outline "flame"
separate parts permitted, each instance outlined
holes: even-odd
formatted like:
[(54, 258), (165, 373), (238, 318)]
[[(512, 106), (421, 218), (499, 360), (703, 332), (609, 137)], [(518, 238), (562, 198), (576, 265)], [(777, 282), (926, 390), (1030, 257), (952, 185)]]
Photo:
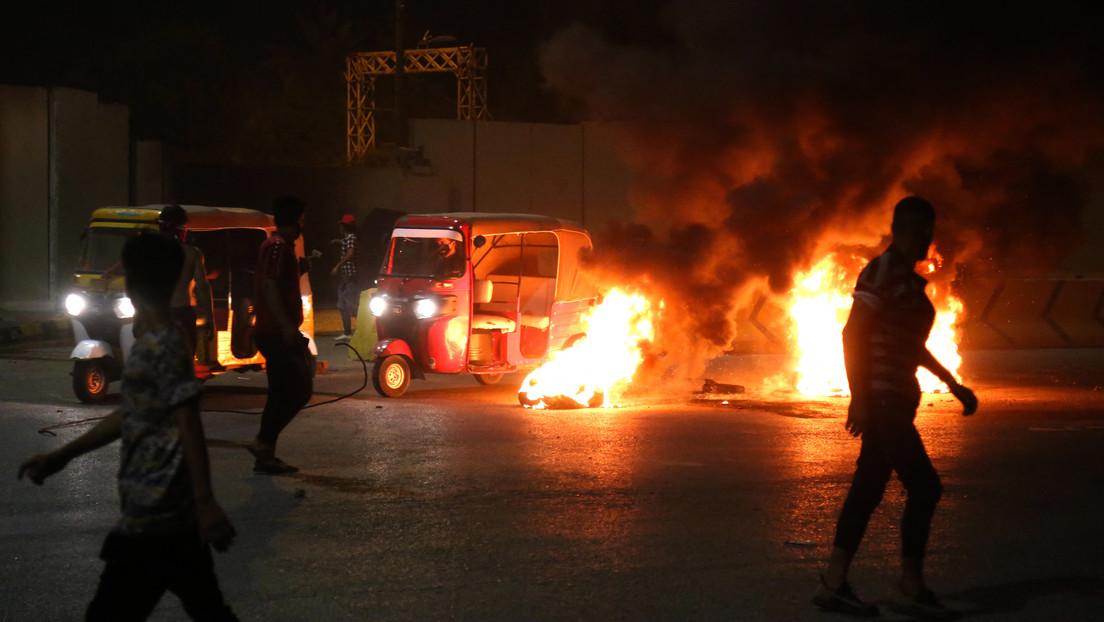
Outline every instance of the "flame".
[(655, 307), (643, 295), (632, 295), (613, 289), (586, 319), (587, 332), (585, 337), (569, 348), (553, 355), (549, 361), (529, 374), (522, 383), (519, 396), (523, 404), (536, 408), (543, 408), (551, 405), (577, 407), (611, 407), (611, 391), (630, 383), (633, 375), (643, 358), (642, 347), (653, 339)]
[[(853, 257), (845, 264), (832, 255), (822, 259), (807, 272), (797, 275), (790, 313), (796, 324), (796, 338), (800, 356), (797, 366), (796, 390), (807, 395), (849, 395), (843, 355), (841, 334), (852, 304), (851, 292), (858, 272), (852, 267), (859, 258)], [(961, 362), (955, 325), (963, 309), (961, 300), (929, 283), (929, 292), (938, 313), (926, 344), (936, 359), (958, 378), (957, 370)], [(927, 370), (920, 368), (916, 374), (923, 392), (937, 392), (945, 390), (945, 385)], [(929, 257), (917, 267), (923, 275), (934, 273), (942, 264), (942, 258), (933, 248)]]

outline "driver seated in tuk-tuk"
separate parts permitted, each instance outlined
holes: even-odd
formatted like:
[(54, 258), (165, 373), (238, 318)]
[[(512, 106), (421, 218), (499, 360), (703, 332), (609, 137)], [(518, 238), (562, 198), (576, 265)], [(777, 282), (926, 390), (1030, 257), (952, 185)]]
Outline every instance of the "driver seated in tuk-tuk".
[(437, 246), (434, 252), (433, 261), (433, 274), (440, 277), (453, 278), (463, 275), (464, 271), (464, 255), (460, 250), (458, 240), (450, 238), (437, 238), (436, 242)]

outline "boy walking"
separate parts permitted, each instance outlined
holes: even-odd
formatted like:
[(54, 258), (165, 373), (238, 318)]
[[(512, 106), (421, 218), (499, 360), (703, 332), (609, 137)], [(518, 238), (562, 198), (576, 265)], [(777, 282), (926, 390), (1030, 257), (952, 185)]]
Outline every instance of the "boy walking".
[(345, 214), (338, 223), (341, 237), (330, 241), (341, 248), (341, 258), (331, 271), (331, 275), (340, 277), (337, 304), (343, 324), (343, 333), (334, 339), (338, 341), (349, 341), (353, 335), (353, 321), (357, 316), (360, 292), (359, 281), (357, 270), (358, 255), (355, 217), (351, 214)]
[(194, 376), (191, 357), (171, 316), (170, 300), (185, 259), (178, 241), (162, 235), (145, 233), (129, 239), (122, 253), (127, 293), (135, 306), (134, 343), (122, 376), (122, 406), (84, 434), (53, 452), (32, 457), (21, 465), (17, 477), (27, 476), (37, 485), (64, 468), (70, 460), (121, 438), (122, 444), (118, 484), (122, 516), (105, 540), (100, 556), (106, 563), (97, 591), (86, 612), (86, 620), (145, 620), (166, 589), (179, 596), (188, 615), (195, 620), (229, 621), (238, 620), (224, 601), (215, 576), (209, 546), (225, 552), (236, 532), (212, 493), (207, 451), (198, 406), (202, 385)]

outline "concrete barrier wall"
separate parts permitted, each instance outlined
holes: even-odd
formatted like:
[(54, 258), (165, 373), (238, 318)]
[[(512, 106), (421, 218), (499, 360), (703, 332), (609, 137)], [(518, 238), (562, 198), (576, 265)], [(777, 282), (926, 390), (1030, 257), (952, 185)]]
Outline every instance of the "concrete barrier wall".
[(0, 300), (17, 307), (50, 298), (49, 274), (50, 226), (46, 207), (49, 200), (48, 89), (0, 85)]
[(79, 251), (81, 235), (92, 209), (102, 205), (127, 205), (130, 193), (129, 115), (125, 106), (101, 104), (95, 94), (71, 89), (0, 86), (0, 304), (12, 308), (53, 307), (68, 286)]
[(612, 126), (594, 123), (567, 125), (436, 120), (414, 120), (411, 133), (412, 145), (421, 149), (429, 164), (423, 172), (415, 167), (411, 174), (425, 173), (439, 178), (448, 199), (436, 211), (519, 212), (545, 214), (580, 222), (593, 230), (598, 230), (611, 220), (633, 220), (633, 213), (628, 201), (629, 169), (618, 154), (616, 139)]
[(1101, 314), (1104, 303), (1104, 280), (1026, 279), (981, 279), (960, 285), (966, 307), (966, 316), (963, 323), (963, 348), (1051, 348), (1104, 346), (1104, 319)]
[[(974, 279), (956, 284), (955, 293), (964, 303), (964, 313), (959, 319), (960, 348), (964, 350), (994, 349), (1071, 348), (1104, 348), (1104, 279)], [(744, 353), (784, 353), (791, 350), (792, 320), (778, 298), (758, 293), (735, 315), (737, 335), (732, 345), (732, 351)]]
[(51, 136), (51, 200), (49, 209), (56, 222), (54, 239), (56, 246), (51, 258), (53, 268), (52, 297), (57, 298), (70, 282), (73, 269), (79, 257), (80, 239), (93, 209), (109, 205), (127, 205), (130, 199), (129, 132), (129, 110), (124, 106), (99, 103), (96, 93), (56, 88), (51, 90), (51, 112), (54, 130)]

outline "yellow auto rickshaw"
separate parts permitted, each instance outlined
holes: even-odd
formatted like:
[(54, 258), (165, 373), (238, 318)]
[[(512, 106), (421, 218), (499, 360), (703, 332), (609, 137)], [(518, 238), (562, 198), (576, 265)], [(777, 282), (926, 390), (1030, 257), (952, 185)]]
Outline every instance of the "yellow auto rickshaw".
[[(121, 269), (121, 251), (127, 239), (141, 231), (159, 229), (158, 219), (162, 204), (138, 207), (106, 207), (95, 210), (83, 235), (79, 261), (74, 274), (72, 290), (65, 299), (66, 310), (71, 317), (76, 345), (71, 355), (74, 392), (82, 402), (95, 402), (104, 398), (110, 383), (120, 379), (125, 359), (134, 341), (132, 331), (134, 309), (125, 293), (125, 276)], [(197, 246), (204, 254), (207, 280), (210, 285), (213, 310), (211, 327), (201, 317), (197, 322), (197, 345), (194, 362), (197, 377), (204, 379), (227, 370), (245, 368), (262, 369), (263, 360), (252, 340), (255, 269), (260, 245), (275, 229), (272, 216), (256, 210), (238, 208), (183, 205), (188, 217), (186, 242)], [(316, 354), (312, 297), (308, 276), (303, 273), (300, 284), (305, 318), (300, 330), (309, 338), (312, 354)], [(303, 257), (303, 243), (301, 237), (296, 243), (296, 255)]]

